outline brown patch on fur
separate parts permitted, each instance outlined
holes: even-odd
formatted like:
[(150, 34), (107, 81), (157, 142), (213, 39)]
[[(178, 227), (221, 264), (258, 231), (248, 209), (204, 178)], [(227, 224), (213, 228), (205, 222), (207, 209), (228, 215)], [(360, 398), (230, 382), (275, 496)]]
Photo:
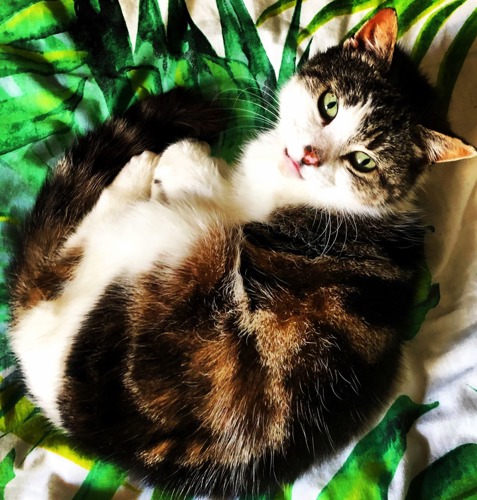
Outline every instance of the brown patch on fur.
[[(191, 438), (191, 441), (187, 445), (184, 455), (179, 462), (182, 466), (197, 466), (211, 460), (218, 460), (220, 464), (220, 455), (214, 454), (214, 445), (210, 445), (207, 441), (196, 438)], [(233, 465), (232, 463), (227, 465)]]
[[(191, 251), (189, 258), (173, 273), (160, 268), (142, 279), (136, 293), (131, 321), (137, 331), (138, 342), (128, 364), (127, 386), (141, 412), (158, 424), (164, 432), (197, 421), (200, 430), (192, 444), (188, 446), (179, 462), (183, 465), (196, 466), (212, 460), (225, 466), (234, 466), (249, 462), (253, 456), (259, 457), (268, 449), (278, 450), (287, 438), (291, 396), (285, 388), (284, 371), (280, 365), (285, 363), (287, 353), (298, 340), (293, 318), (279, 319), (269, 311), (257, 311), (251, 316), (244, 301), (240, 307), (236, 302), (233, 291), (232, 280), (236, 269), (240, 235), (221, 228), (216, 228)], [(168, 374), (167, 365), (180, 356), (182, 368), (178, 379)], [(154, 352), (143, 352), (142, 345), (162, 345)], [(147, 360), (148, 354), (161, 369), (157, 371)], [(237, 316), (235, 311), (238, 305), (243, 312)], [(266, 330), (276, 342), (267, 339)], [(151, 325), (155, 325), (154, 331), (148, 331)]]
[[(258, 248), (247, 242), (245, 246), (246, 251), (255, 266), (263, 276), (273, 276), (277, 283), (272, 293), (260, 293), (263, 283), (257, 283), (253, 293), (260, 296), (261, 307), (274, 313), (257, 312), (249, 326), (257, 332), (257, 342), (260, 352), (266, 353), (269, 364), (282, 371), (293, 366), (295, 362), (294, 354), (298, 353), (302, 346), (310, 337), (314, 337), (318, 325), (329, 325), (346, 337), (353, 349), (367, 362), (371, 363), (379, 358), (386, 349), (393, 334), (388, 328), (376, 328), (357, 312), (351, 308), (347, 302), (348, 295), (356, 291), (354, 286), (344, 285), (348, 280), (374, 277), (391, 282), (410, 278), (403, 270), (387, 261), (366, 261), (340, 260), (325, 256), (316, 259), (312, 259), (284, 254), (272, 254), (265, 249)], [(280, 331), (280, 335), (271, 336), (266, 334), (271, 330)], [(261, 324), (260, 328), (253, 327), (253, 323)]]
[(164, 440), (159, 442), (159, 443), (144, 451), (141, 451), (138, 455), (139, 458), (149, 465), (156, 465), (164, 460), (164, 459), (171, 451), (175, 447), (175, 442), (169, 438)]
[(249, 340), (233, 327), (220, 334), (218, 340), (202, 342), (197, 352), (193, 354), (189, 366), (191, 378), (195, 378), (194, 373), (200, 373), (210, 388), (207, 397), (197, 403), (197, 418), (201, 421), (203, 426), (214, 439), (200, 455), (194, 453), (187, 461), (187, 465), (197, 465), (191, 457), (195, 456), (197, 460), (212, 459), (224, 465), (237, 465), (248, 462), (253, 456), (259, 456), (267, 449), (278, 449), (286, 438), (289, 413), (289, 395), (285, 393), (282, 380), (271, 373), (263, 364), (263, 360), (252, 345), (247, 346), (247, 342), (253, 343), (252, 336)]
[(65, 283), (72, 279), (81, 260), (83, 255), (83, 250), (80, 248), (72, 248), (63, 252), (60, 256), (48, 259), (43, 265), (39, 266), (32, 271), (27, 280), (19, 279), (16, 283), (14, 297), (20, 310), (28, 309), (34, 307), (41, 301), (48, 301), (56, 299), (62, 291)]
[[(228, 244), (229, 238), (227, 231), (216, 228), (190, 252), (191, 257), (184, 262), (179, 269), (169, 270), (160, 265), (150, 273), (139, 280), (138, 286), (134, 290), (130, 315), (131, 323), (137, 343), (133, 340), (133, 352), (129, 359), (126, 383), (142, 412), (155, 421), (159, 422), (167, 428), (177, 422), (178, 416), (191, 411), (184, 408), (183, 400), (187, 394), (193, 393), (193, 389), (181, 385), (187, 383), (187, 373), (181, 374), (181, 380), (168, 376), (167, 370), (151, 377), (150, 370), (154, 371), (156, 362), (166, 368), (176, 356), (180, 356), (185, 372), (197, 350), (200, 351), (198, 344), (215, 334), (213, 322), (209, 316), (211, 306), (217, 293), (217, 285), (227, 274), (234, 259), (234, 254)], [(143, 350), (144, 345), (160, 345), (157, 350)], [(210, 266), (210, 259), (213, 259), (214, 266)]]

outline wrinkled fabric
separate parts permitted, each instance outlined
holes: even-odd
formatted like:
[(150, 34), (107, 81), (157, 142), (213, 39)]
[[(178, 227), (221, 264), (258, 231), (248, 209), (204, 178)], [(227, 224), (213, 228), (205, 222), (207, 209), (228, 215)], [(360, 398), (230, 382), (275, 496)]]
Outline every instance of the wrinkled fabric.
[[(250, 130), (275, 117), (273, 94), (311, 54), (341, 41), (379, 8), (379, 0), (330, 1), (174, 0), (80, 0), (16, 0), (0, 3), (0, 375), (0, 495), (7, 499), (155, 499), (170, 498), (166, 492), (140, 487), (119, 468), (77, 451), (63, 433), (51, 428), (25, 394), (7, 341), (8, 311), (5, 277), (12, 234), (31, 206), (46, 175), (78, 133), (82, 133), (148, 95), (163, 92), (178, 85), (201, 87), (209, 93), (232, 96), (242, 122), (222, 138), (222, 153), (230, 158)], [(401, 384), (393, 400), (364, 435), (291, 485), (284, 485), (281, 498), (333, 500), (360, 499), (444, 499), (477, 498), (477, 158), (464, 161), (432, 166), (432, 174), (421, 198), (429, 228), (426, 244), (429, 275), (417, 292), (415, 314), (410, 323)], [(477, 146), (477, 0), (394, 0), (385, 4), (397, 8), (400, 42), (437, 88), (448, 110), (452, 129), (465, 140)]]

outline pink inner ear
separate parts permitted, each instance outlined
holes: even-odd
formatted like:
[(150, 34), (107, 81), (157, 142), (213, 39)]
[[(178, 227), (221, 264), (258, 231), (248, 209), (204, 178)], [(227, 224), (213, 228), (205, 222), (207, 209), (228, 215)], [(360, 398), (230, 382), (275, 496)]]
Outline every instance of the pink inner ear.
[(367, 51), (375, 55), (378, 59), (390, 64), (391, 62), (397, 38), (398, 27), (397, 20), (397, 16), (395, 10), (390, 8), (386, 8), (379, 11), (376, 15), (363, 25), (359, 31), (347, 43), (353, 48)]
[(477, 151), (471, 146), (467, 145), (458, 139), (449, 138), (445, 144), (441, 144), (441, 150), (438, 155), (434, 162), (438, 163), (452, 161), (468, 158), (474, 157), (477, 155)]
[(472, 146), (465, 143), (458, 138), (446, 135), (439, 132), (422, 127), (423, 136), (427, 144), (429, 161), (433, 163), (440, 163), (470, 158), (477, 156), (477, 150)]

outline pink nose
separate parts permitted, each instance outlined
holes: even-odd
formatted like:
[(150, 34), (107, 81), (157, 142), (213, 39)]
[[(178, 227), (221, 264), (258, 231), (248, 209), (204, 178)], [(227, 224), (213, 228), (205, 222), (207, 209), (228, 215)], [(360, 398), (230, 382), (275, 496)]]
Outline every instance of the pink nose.
[(304, 147), (304, 155), (301, 161), (303, 164), (318, 167), (320, 164), (320, 158), (318, 153), (316, 149), (309, 145), (308, 145)]

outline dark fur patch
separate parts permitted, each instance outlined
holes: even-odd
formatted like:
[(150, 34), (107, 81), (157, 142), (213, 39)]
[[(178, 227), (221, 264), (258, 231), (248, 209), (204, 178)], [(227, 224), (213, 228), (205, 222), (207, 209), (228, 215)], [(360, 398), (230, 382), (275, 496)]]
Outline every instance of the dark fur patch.
[(33, 307), (41, 301), (46, 301), (53, 300), (59, 296), (62, 291), (65, 284), (72, 279), (83, 255), (82, 248), (73, 248), (66, 251), (62, 252), (60, 256), (51, 255), (46, 257), (39, 251), (34, 261), (26, 263), (19, 274), (16, 278), (14, 287), (12, 287), (11, 299), (14, 313), (13, 320), (18, 316), (19, 312)]
[[(291, 480), (319, 457), (325, 456), (361, 429), (392, 390), (399, 364), (404, 322), (410, 311), (412, 291), (422, 253), (421, 238), (408, 239), (409, 224), (392, 219), (373, 226), (368, 221), (358, 224), (356, 237), (349, 239), (342, 223), (331, 246), (318, 238), (322, 230), (313, 211), (303, 209), (278, 213), (269, 224), (251, 224), (242, 230), (216, 228), (200, 242), (174, 274), (160, 266), (141, 278), (134, 289), (119, 283), (111, 286), (85, 321), (69, 357), (66, 383), (59, 402), (66, 429), (86, 447), (131, 468), (141, 477), (173, 489), (223, 495), (276, 490), (282, 481)], [(243, 288), (236, 281), (239, 274)]]

